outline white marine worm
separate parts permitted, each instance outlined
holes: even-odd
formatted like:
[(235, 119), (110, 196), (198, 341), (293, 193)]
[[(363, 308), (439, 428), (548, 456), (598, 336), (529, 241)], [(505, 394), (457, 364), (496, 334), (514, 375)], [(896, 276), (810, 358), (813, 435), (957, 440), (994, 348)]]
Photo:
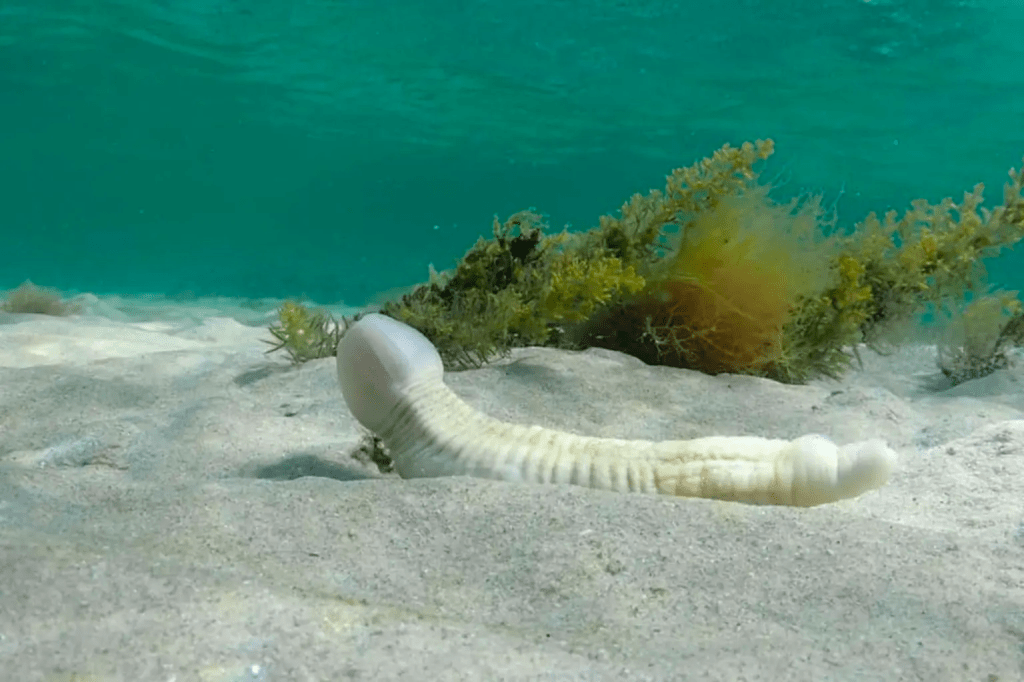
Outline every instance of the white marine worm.
[(464, 475), (505, 481), (577, 485), (609, 491), (667, 494), (765, 504), (812, 506), (850, 498), (885, 484), (896, 465), (897, 455), (882, 440), (869, 440), (838, 446), (822, 435), (807, 435), (791, 440), (743, 436), (712, 436), (688, 440), (652, 441), (589, 437), (538, 426), (507, 423), (483, 414), (466, 403), (445, 385), (443, 363), (434, 345), (416, 329), (380, 313), (366, 315), (346, 330), (337, 347), (337, 370), (343, 396), (355, 419), (378, 436), (389, 450), (397, 472), (404, 478)]

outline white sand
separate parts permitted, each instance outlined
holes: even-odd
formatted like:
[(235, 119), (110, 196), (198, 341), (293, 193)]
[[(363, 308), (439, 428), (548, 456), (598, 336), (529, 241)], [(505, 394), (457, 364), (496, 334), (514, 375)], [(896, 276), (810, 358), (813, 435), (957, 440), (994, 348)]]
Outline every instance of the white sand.
[(934, 349), (919, 344), (887, 358), (864, 353), (865, 367), (841, 381), (794, 387), (759, 379), (650, 367), (617, 352), (522, 349), (509, 361), (446, 378), (468, 402), (498, 417), (594, 435), (662, 439), (726, 433), (789, 437), (817, 431), (842, 442), (884, 436), (902, 457), (891, 484), (850, 502), (804, 510), (457, 479), (412, 482), (381, 474), (351, 457), (361, 435), (341, 400), (331, 359), (292, 368), (282, 355), (265, 356), (266, 325), (274, 305), (83, 298), (84, 314), (69, 318), (0, 314), (0, 679), (5, 680), (572, 680), (1023, 680), (1024, 657), (1024, 369), (1008, 369), (948, 390), (934, 364)]

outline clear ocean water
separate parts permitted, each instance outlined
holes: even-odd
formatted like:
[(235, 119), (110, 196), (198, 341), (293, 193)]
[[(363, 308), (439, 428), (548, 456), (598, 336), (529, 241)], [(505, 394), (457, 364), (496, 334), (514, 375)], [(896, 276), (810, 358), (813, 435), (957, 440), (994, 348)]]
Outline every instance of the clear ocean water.
[[(1017, 0), (815, 0), (680, 2), (661, 0), (387, 0), (0, 0), (0, 289), (28, 280), (69, 291), (179, 296), (288, 297), (361, 305), (384, 291), (426, 279), (428, 264), (449, 268), (491, 224), (492, 217), (535, 206), (557, 227), (589, 228), (633, 193), (662, 185), (665, 173), (709, 154), (724, 143), (772, 137), (777, 150), (766, 171), (785, 180), (779, 193), (821, 192), (838, 203), (840, 224), (851, 225), (871, 211), (906, 207), (913, 198), (958, 197), (980, 180), (991, 203), (999, 203), (1006, 172), (1024, 157), (1024, 4)], [(1020, 248), (990, 268), (995, 284), (1024, 288)]]

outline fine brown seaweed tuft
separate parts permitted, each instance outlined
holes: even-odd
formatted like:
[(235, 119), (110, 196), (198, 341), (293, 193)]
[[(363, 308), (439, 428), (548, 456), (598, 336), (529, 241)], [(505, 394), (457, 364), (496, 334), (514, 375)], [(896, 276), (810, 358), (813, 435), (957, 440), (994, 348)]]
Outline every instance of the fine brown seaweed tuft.
[(954, 385), (985, 376), (999, 369), (1008, 368), (1011, 364), (1010, 350), (1024, 343), (1024, 307), (1017, 298), (1017, 293), (1004, 291), (977, 297), (961, 310), (953, 313), (943, 338), (938, 347), (937, 363), (941, 371)]
[(780, 205), (767, 198), (768, 186), (755, 185), (735, 188), (736, 194), (719, 196), (712, 206), (695, 214), (677, 213), (680, 229), (671, 252), (647, 275), (648, 284), (640, 295), (629, 298), (589, 329), (592, 343), (629, 352), (652, 364), (666, 364), (714, 374), (726, 372), (765, 375), (774, 373), (776, 365), (796, 360), (783, 355), (785, 326), (800, 298), (818, 292), (829, 282), (828, 261), (830, 244), (820, 237), (821, 208), (817, 198)]
[(54, 316), (66, 316), (76, 314), (81, 311), (80, 306), (63, 300), (59, 291), (44, 287), (40, 287), (27, 280), (17, 288), (9, 292), (6, 298), (0, 304), (0, 311), (16, 313), (27, 313), (42, 314)]

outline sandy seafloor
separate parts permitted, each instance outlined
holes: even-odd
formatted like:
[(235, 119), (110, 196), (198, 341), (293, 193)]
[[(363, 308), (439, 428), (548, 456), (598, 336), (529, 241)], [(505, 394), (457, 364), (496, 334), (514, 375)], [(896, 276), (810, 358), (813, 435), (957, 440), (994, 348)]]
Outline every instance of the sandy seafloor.
[(617, 352), (519, 349), (507, 361), (445, 378), (466, 401), (497, 417), (600, 436), (657, 439), (749, 434), (788, 438), (816, 431), (843, 442), (882, 436), (901, 454), (899, 467), (888, 486), (853, 500), (807, 510), (452, 478), (406, 482), (353, 457), (362, 435), (341, 399), (332, 358), (293, 367), (282, 354), (265, 355), (273, 304), (216, 300), (176, 301), (83, 296), (84, 313), (69, 318), (0, 314), (0, 682), (94, 680), (239, 682), (245, 680), (899, 680), (1024, 681), (1024, 364), (950, 389), (935, 365), (935, 348), (917, 343), (885, 358), (865, 351), (863, 367), (842, 379), (792, 387), (761, 379), (652, 367)]

